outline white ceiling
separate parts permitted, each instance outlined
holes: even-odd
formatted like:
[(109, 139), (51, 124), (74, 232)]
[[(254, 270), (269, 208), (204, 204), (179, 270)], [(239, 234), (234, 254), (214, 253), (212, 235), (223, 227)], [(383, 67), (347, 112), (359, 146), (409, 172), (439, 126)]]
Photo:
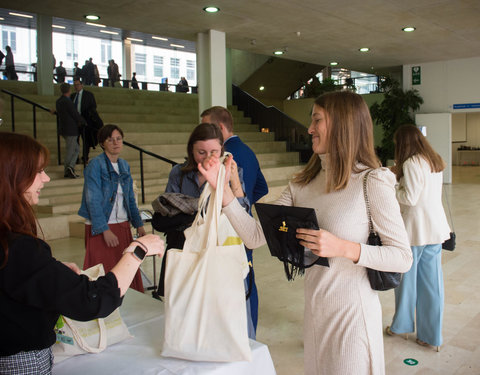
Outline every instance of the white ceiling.
[[(337, 61), (341, 67), (364, 72), (377, 72), (407, 64), (472, 57), (480, 55), (480, 0), (271, 0), (120, 0), (2, 0), (2, 7), (82, 21), (83, 15), (91, 13), (100, 15), (102, 24), (126, 30), (133, 30), (163, 36), (195, 41), (197, 33), (213, 29), (225, 32), (227, 47), (271, 56), (275, 49), (287, 49), (284, 58), (328, 66), (331, 61)], [(208, 14), (201, 9), (208, 5), (217, 5), (221, 11), (216, 14)], [(416, 26), (416, 32), (406, 33), (401, 30), (403, 26)], [(362, 53), (357, 50), (361, 47), (370, 47), (370, 52)]]

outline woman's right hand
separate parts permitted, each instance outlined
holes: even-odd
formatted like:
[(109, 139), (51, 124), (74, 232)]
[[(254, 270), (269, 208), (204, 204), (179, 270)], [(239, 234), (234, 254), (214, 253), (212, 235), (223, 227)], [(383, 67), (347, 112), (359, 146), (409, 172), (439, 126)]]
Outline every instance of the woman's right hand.
[(163, 256), (165, 249), (164, 241), (157, 235), (152, 234), (148, 234), (138, 238), (130, 244), (134, 246), (136, 242), (140, 242), (147, 251), (147, 256), (156, 255)]
[(115, 247), (119, 245), (119, 241), (117, 236), (109, 229), (103, 232), (103, 236), (104, 240), (108, 247)]

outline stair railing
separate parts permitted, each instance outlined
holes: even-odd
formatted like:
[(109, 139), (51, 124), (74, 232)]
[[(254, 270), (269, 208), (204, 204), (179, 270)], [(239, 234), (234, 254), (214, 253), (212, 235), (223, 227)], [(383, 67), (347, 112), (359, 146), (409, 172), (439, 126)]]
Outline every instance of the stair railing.
[[(15, 132), (15, 115), (14, 98), (18, 99), (32, 105), (33, 109), (33, 138), (37, 138), (36, 109), (37, 107), (50, 113), (52, 113), (49, 108), (29, 100), (14, 93), (3, 89), (1, 91), (11, 96), (11, 106), (12, 128), (12, 132)], [(135, 145), (125, 141), (124, 140), (123, 144), (138, 151), (139, 151), (140, 169), (141, 181), (142, 203), (145, 203), (144, 169), (143, 160), (143, 155), (145, 154), (172, 165), (173, 166), (177, 164), (176, 162)], [(55, 112), (57, 125), (56, 129), (57, 133), (57, 143), (58, 161), (58, 165), (61, 165), (59, 125), (58, 116)], [(85, 139), (85, 125), (83, 128), (83, 139)], [(85, 150), (84, 146), (84, 168), (85, 166)]]
[(233, 104), (237, 106), (239, 110), (243, 111), (246, 116), (251, 118), (253, 123), (259, 124), (263, 131), (268, 132), (275, 132), (275, 141), (285, 141), (287, 145), (287, 151), (295, 151), (300, 152), (301, 160), (303, 162), (307, 161), (311, 154), (311, 139), (308, 133), (308, 128), (273, 106), (266, 106), (255, 98), (235, 85), (231, 85), (233, 86), (232, 94)]

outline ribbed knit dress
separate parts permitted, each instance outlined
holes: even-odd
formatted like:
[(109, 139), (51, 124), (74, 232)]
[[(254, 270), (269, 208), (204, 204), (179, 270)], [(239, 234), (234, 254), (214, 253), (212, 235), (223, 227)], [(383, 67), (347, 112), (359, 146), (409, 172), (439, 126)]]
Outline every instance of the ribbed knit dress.
[[(290, 183), (275, 204), (304, 207), (311, 207), (315, 209), (319, 226), (340, 238), (361, 244), (361, 254), (358, 263), (342, 257), (329, 258), (330, 267), (316, 266), (306, 269), (305, 280), (304, 347), (305, 375), (385, 374), (381, 308), (377, 292), (371, 289), (367, 276), (366, 267), (386, 271), (407, 272), (412, 263), (412, 255), (399, 207), (395, 195), (395, 177), (387, 168), (379, 168), (369, 174), (367, 188), (373, 224), (383, 243), (381, 247), (366, 245), (369, 232), (365, 201), (363, 194), (363, 178), (367, 167), (356, 165), (365, 171), (352, 175), (346, 188), (337, 192), (325, 193), (325, 178), (328, 168), (326, 157), (321, 155), (323, 170), (307, 185)], [(241, 206), (235, 200), (223, 209), (235, 229), (248, 247), (253, 249), (264, 244), (265, 240), (260, 224), (242, 212)]]

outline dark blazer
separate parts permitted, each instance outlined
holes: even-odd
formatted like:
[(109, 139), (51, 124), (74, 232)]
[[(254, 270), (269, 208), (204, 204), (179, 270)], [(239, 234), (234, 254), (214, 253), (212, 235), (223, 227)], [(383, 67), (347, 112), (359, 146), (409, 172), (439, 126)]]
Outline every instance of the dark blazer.
[[(81, 110), (80, 114), (85, 120), (88, 126), (86, 130), (86, 143), (88, 147), (93, 147), (98, 144), (97, 139), (97, 130), (103, 126), (103, 122), (99, 116), (96, 110), (96, 101), (93, 93), (83, 90), (80, 106)], [(73, 103), (77, 94), (77, 93), (73, 93), (70, 98)]]
[(79, 136), (79, 126), (84, 123), (83, 119), (77, 111), (72, 101), (67, 97), (62, 95), (56, 102), (56, 109), (59, 120), (59, 129), (60, 135), (65, 136)]

